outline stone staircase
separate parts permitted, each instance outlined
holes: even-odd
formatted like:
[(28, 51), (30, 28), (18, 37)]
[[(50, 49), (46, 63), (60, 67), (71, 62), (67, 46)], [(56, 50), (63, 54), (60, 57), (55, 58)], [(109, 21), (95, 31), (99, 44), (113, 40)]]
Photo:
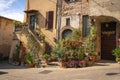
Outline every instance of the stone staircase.
[(57, 44), (54, 42), (55, 36), (55, 32), (53, 31), (42, 29), (41, 31), (45, 36), (45, 41), (48, 42), (51, 47), (53, 47)]

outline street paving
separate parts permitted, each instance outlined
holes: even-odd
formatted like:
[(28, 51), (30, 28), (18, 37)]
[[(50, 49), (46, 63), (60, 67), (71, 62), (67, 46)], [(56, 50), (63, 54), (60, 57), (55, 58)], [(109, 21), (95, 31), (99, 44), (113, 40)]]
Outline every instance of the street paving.
[(19, 66), (13, 66), (7, 63), (8, 62), (2, 63), (0, 63), (0, 80), (120, 80), (120, 64), (113, 62), (111, 62), (107, 61), (109, 62), (104, 61), (106, 62), (102, 61), (104, 62), (95, 63), (95, 65), (93, 66), (81, 68), (65, 68), (55, 67), (57, 66), (53, 67), (39, 68), (30, 68)]

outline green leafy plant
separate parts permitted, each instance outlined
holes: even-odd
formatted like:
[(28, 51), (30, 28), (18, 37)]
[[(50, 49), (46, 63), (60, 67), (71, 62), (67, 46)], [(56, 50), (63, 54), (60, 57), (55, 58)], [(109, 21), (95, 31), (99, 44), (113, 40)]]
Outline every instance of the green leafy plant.
[(117, 58), (120, 58), (120, 48), (117, 48), (112, 51), (114, 56)]
[(35, 64), (35, 57), (28, 53), (28, 54), (25, 55), (25, 59), (28, 64)]
[(24, 33), (27, 39), (27, 43), (26, 47), (27, 53), (32, 54), (30, 55), (34, 56), (35, 59), (39, 59), (39, 56), (38, 56), (41, 49), (41, 47), (38, 42), (35, 38), (34, 35), (32, 35), (30, 31), (27, 29), (23, 29), (23, 35)]
[(80, 60), (82, 60), (83, 59), (85, 55), (84, 48), (81, 46), (80, 46), (77, 51), (79, 61)]
[(95, 53), (96, 43), (95, 39), (96, 40), (95, 38), (96, 34), (96, 30), (94, 26), (91, 26), (90, 33), (87, 37), (85, 42), (86, 48), (86, 52), (89, 53), (89, 56), (97, 55)]
[(120, 48), (117, 48), (112, 51), (114, 56), (117, 58), (115, 60), (118, 62), (120, 62)]
[(80, 40), (80, 39), (82, 35), (82, 33), (80, 28), (76, 29), (73, 31), (73, 32), (72, 36), (73, 40)]
[(52, 53), (56, 54), (56, 58), (57, 57), (59, 61), (64, 60), (65, 60), (65, 55), (66, 47), (64, 47), (61, 41), (58, 41), (56, 47), (53, 48)]
[(14, 54), (13, 55), (13, 62), (17, 62), (15, 61), (19, 62), (20, 61), (19, 54), (20, 56), (21, 44), (17, 44), (19, 45), (16, 45), (16, 49)]
[(48, 60), (50, 58), (50, 54), (44, 53), (42, 56), (42, 58)]

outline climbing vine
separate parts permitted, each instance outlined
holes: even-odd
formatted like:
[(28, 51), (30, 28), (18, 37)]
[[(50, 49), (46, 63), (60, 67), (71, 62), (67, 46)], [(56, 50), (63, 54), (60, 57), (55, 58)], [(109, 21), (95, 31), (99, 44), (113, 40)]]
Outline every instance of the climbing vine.
[(38, 54), (40, 50), (40, 46), (36, 39), (34, 37), (28, 30), (29, 29), (24, 29), (23, 33), (26, 35), (27, 41), (27, 52), (36, 58), (38, 58)]

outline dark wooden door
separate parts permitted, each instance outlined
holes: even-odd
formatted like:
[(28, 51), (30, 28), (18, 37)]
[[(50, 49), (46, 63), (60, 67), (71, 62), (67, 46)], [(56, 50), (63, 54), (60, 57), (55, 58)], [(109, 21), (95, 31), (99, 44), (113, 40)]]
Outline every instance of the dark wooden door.
[(112, 54), (112, 50), (116, 48), (116, 22), (111, 22), (107, 23), (102, 23), (101, 26), (101, 58), (103, 59), (110, 60), (114, 60), (115, 58)]

